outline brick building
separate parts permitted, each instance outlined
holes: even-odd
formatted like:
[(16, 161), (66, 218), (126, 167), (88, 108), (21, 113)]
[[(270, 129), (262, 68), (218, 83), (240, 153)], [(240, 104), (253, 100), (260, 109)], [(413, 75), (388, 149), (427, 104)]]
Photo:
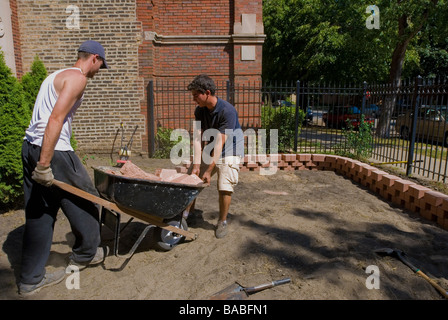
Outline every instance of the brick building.
[[(76, 60), (76, 50), (81, 42), (91, 39), (101, 42), (105, 48), (110, 69), (101, 72), (88, 84), (83, 105), (78, 111), (74, 123), (74, 132), (80, 151), (86, 153), (110, 153), (117, 130), (122, 122), (125, 129), (125, 139), (129, 139), (134, 128), (138, 126), (132, 145), (134, 151), (147, 152), (149, 123), (156, 119), (148, 119), (146, 86), (150, 80), (176, 82), (189, 81), (198, 73), (207, 73), (218, 81), (229, 80), (235, 83), (261, 80), (262, 45), (264, 41), (262, 18), (262, 1), (238, 0), (181, 1), (167, 0), (79, 0), (75, 2), (66, 0), (0, 0), (0, 17), (5, 35), (0, 36), (0, 44), (9, 65), (19, 78), (28, 71), (36, 54), (43, 61), (49, 73), (73, 65)], [(182, 109), (186, 116), (192, 112), (194, 104), (191, 98), (182, 98), (188, 106)]]

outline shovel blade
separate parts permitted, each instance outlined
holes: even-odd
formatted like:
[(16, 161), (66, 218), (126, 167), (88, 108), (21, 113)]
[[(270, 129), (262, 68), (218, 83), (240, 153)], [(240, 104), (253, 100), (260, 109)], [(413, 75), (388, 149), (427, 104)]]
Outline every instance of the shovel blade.
[(248, 297), (248, 295), (244, 290), (244, 288), (237, 283), (235, 283), (216, 293), (208, 299), (213, 300), (243, 300)]

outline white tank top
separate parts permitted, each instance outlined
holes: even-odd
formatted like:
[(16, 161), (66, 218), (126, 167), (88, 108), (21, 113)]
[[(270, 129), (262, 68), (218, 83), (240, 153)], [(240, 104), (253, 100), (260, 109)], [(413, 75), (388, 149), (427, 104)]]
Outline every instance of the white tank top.
[[(42, 143), (45, 129), (58, 97), (53, 83), (56, 75), (63, 71), (70, 69), (76, 69), (82, 72), (81, 69), (73, 67), (56, 71), (46, 78), (41, 85), (38, 95), (36, 99), (30, 124), (25, 134), (25, 139), (31, 143), (37, 145), (42, 146)], [(74, 151), (70, 143), (70, 139), (72, 132), (72, 123), (73, 117), (78, 107), (81, 105), (84, 95), (74, 103), (64, 122), (59, 139), (55, 147), (55, 150), (62, 151)]]

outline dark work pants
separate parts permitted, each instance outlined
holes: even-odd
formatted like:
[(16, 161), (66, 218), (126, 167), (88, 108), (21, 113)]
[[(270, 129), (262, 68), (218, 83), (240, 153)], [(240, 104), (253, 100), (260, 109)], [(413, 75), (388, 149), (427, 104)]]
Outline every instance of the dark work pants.
[[(54, 226), (58, 210), (61, 208), (68, 220), (75, 238), (75, 242), (72, 249), (74, 258), (77, 262), (88, 262), (93, 258), (100, 243), (99, 211), (97, 206), (93, 203), (64, 191), (55, 186), (46, 187), (32, 180), (31, 175), (39, 159), (41, 148), (25, 140), (22, 147), (22, 155), (24, 182), (25, 212), (26, 219), (24, 232), (22, 253), (21, 282), (27, 284), (35, 284), (40, 282), (45, 274), (45, 266), (49, 256), (52, 242)], [(52, 171), (55, 179), (60, 180), (97, 196), (98, 194), (85, 168), (73, 151), (55, 151), (51, 164)]]

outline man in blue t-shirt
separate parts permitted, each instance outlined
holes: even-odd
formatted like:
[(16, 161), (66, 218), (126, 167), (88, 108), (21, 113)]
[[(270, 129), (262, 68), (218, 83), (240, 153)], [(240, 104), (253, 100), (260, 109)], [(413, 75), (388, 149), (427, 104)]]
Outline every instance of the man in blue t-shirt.
[[(244, 138), (238, 118), (238, 114), (234, 106), (227, 102), (215, 96), (216, 87), (214, 81), (206, 75), (198, 75), (188, 86), (188, 90), (193, 94), (193, 99), (198, 105), (195, 110), (196, 129), (200, 130), (199, 136), (201, 140), (194, 141), (195, 153), (195, 157), (189, 172), (191, 174), (195, 174), (202, 178), (205, 183), (210, 183), (211, 177), (214, 173), (218, 172), (219, 214), (219, 218), (214, 235), (218, 238), (223, 238), (227, 233), (227, 217), (234, 188), (238, 183), (239, 165), (244, 154)], [(194, 202), (191, 207), (186, 209), (184, 213), (185, 219), (194, 206)]]

